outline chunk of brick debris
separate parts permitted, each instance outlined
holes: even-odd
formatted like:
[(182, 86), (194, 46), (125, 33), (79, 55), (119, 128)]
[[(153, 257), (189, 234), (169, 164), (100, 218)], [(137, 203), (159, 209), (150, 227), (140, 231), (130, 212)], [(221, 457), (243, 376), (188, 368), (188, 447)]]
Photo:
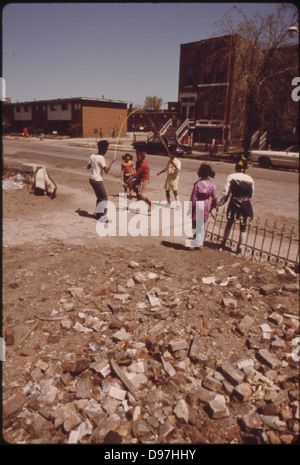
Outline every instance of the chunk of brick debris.
[(246, 432), (250, 433), (253, 429), (261, 427), (263, 423), (259, 415), (255, 412), (253, 412), (239, 417), (239, 421), (243, 430)]
[(13, 328), (7, 327), (5, 330), (5, 334), (4, 338), (5, 340), (6, 346), (13, 346), (15, 341), (15, 332)]
[(190, 406), (194, 408), (199, 404), (206, 404), (211, 401), (215, 399), (217, 395), (215, 391), (210, 391), (202, 387), (193, 392), (194, 393), (189, 393), (187, 397), (187, 400)]
[(240, 322), (237, 327), (237, 331), (243, 336), (247, 336), (249, 331), (251, 328), (254, 322), (254, 319), (248, 315), (245, 315)]
[(68, 289), (68, 292), (73, 296), (77, 296), (82, 294), (84, 289), (81, 287), (72, 287)]
[(193, 339), (190, 347), (189, 356), (192, 362), (204, 361), (205, 359), (204, 338), (198, 335), (195, 335)]
[(270, 314), (268, 318), (269, 320), (270, 321), (279, 326), (283, 323), (283, 316), (275, 312), (271, 313), (273, 314)]
[(246, 344), (248, 348), (254, 350), (259, 350), (257, 349), (261, 348), (261, 341), (259, 337), (257, 336), (252, 335), (247, 339)]
[(281, 361), (275, 356), (277, 355), (272, 354), (266, 349), (260, 349), (257, 353), (256, 355), (258, 359), (259, 360), (263, 363), (270, 367), (270, 368), (275, 369), (275, 370), (280, 368), (281, 366)]
[(266, 284), (260, 288), (260, 293), (264, 295), (267, 295), (272, 294), (278, 291), (279, 289), (278, 285), (274, 284)]
[(134, 437), (139, 438), (139, 437), (143, 437), (149, 434), (150, 430), (149, 425), (144, 420), (140, 419), (138, 419), (132, 423), (132, 430)]
[(281, 339), (276, 338), (278, 339), (274, 339), (274, 341), (272, 341), (270, 347), (271, 349), (275, 349), (276, 351), (276, 349), (285, 348), (286, 346), (285, 341)]
[(140, 272), (136, 272), (138, 273), (135, 273), (134, 278), (133, 278), (136, 283), (139, 284), (143, 283), (147, 279), (145, 274)]
[(48, 384), (48, 380), (46, 383), (43, 387), (40, 394), (39, 399), (46, 404), (52, 405), (55, 400), (57, 396), (58, 392), (58, 388), (50, 383), (52, 383), (52, 380), (50, 379)]
[(17, 393), (13, 395), (7, 399), (3, 402), (3, 418), (6, 418), (20, 410), (26, 402), (26, 399), (20, 394), (22, 393), (17, 392)]
[(91, 378), (89, 375), (85, 375), (78, 379), (76, 386), (76, 398), (79, 399), (89, 399), (91, 396)]
[(184, 350), (188, 348), (186, 340), (182, 339), (180, 340), (173, 340), (169, 342), (169, 346), (168, 346), (171, 353), (175, 353), (173, 352)]
[(242, 369), (250, 367), (254, 367), (254, 363), (253, 359), (245, 359), (247, 360), (242, 360), (237, 363), (237, 367), (242, 370)]
[(213, 419), (217, 419), (229, 417), (230, 415), (229, 409), (228, 409), (226, 405), (225, 399), (224, 397), (222, 398), (215, 399), (213, 400), (208, 402), (207, 408), (210, 415)]
[(174, 430), (174, 426), (172, 426), (170, 422), (166, 421), (166, 422), (160, 425), (159, 428), (159, 437), (163, 439), (166, 439)]
[(128, 266), (129, 266), (129, 268), (135, 269), (139, 267), (139, 263), (135, 262), (136, 261), (131, 261)]
[(261, 415), (261, 418), (264, 423), (271, 428), (280, 431), (284, 431), (286, 428), (286, 423), (280, 420), (278, 416), (274, 415)]
[(126, 288), (133, 288), (135, 287), (135, 283), (133, 279), (131, 278), (129, 278), (126, 283)]
[(291, 283), (289, 284), (285, 284), (283, 288), (285, 290), (289, 292), (299, 292), (299, 284), (295, 283)]
[(223, 297), (222, 303), (225, 308), (234, 309), (236, 309), (237, 305), (237, 300), (233, 298), (230, 297), (226, 298), (228, 297), (224, 298)]
[(104, 378), (106, 378), (111, 372), (111, 368), (109, 362), (106, 360), (99, 360), (101, 361), (96, 361), (92, 363), (91, 362), (90, 368), (97, 373), (98, 373)]
[(174, 413), (176, 417), (179, 421), (184, 423), (188, 423), (189, 419), (189, 409), (188, 405), (185, 401), (184, 399), (181, 399), (176, 405), (174, 409)]
[(116, 399), (121, 401), (124, 400), (127, 392), (114, 386), (113, 385), (110, 389), (109, 394), (108, 392), (109, 396), (110, 396)]
[(169, 361), (165, 361), (163, 357), (161, 355), (161, 360), (164, 371), (171, 377), (173, 377), (176, 373), (176, 371), (173, 366)]
[(287, 390), (280, 390), (280, 391), (271, 395), (270, 400), (275, 406), (278, 406), (282, 404), (283, 403), (288, 401), (288, 394)]
[(71, 329), (73, 324), (72, 321), (73, 320), (67, 319), (63, 319), (61, 322), (61, 327), (64, 329), (69, 330)]
[(220, 366), (220, 370), (224, 377), (235, 386), (243, 382), (245, 375), (242, 371), (235, 367), (230, 363), (229, 362), (225, 362)]
[(208, 374), (204, 379), (202, 383), (202, 386), (211, 391), (215, 391), (220, 392), (222, 389), (222, 383), (211, 375), (212, 374)]
[(154, 292), (149, 292), (146, 294), (148, 299), (151, 306), (152, 307), (157, 307), (161, 306), (161, 302), (159, 298), (156, 296)]
[(116, 332), (112, 335), (112, 339), (117, 342), (119, 342), (128, 341), (128, 340), (130, 336), (124, 328), (122, 328), (122, 329)]
[(85, 359), (76, 359), (78, 360), (70, 361), (65, 361), (63, 365), (64, 370), (73, 374), (79, 373), (85, 371), (89, 366), (89, 361)]
[(249, 384), (247, 383), (242, 383), (235, 387), (235, 388), (233, 392), (233, 396), (234, 394), (241, 402), (245, 402), (249, 400), (251, 398), (252, 394), (252, 390)]
[(135, 329), (139, 326), (139, 322), (136, 318), (135, 320), (129, 321), (124, 324), (124, 327), (127, 332), (133, 331)]

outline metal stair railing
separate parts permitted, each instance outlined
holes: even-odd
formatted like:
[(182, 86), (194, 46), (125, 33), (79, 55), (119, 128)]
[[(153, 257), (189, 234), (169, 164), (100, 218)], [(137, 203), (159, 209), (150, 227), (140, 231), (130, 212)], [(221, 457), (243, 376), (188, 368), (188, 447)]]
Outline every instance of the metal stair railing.
[(172, 119), (169, 119), (165, 125), (159, 130), (159, 134), (161, 135), (165, 135), (170, 126), (172, 126)]
[(176, 133), (176, 137), (177, 141), (180, 141), (187, 133), (189, 128), (190, 120), (188, 119), (186, 119), (177, 130)]

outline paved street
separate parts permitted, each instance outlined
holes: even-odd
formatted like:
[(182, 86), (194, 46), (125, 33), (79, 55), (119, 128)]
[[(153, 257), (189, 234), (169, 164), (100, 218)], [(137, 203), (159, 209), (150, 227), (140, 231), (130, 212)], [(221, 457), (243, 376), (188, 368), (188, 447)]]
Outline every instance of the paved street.
[[(298, 203), (299, 185), (299, 173), (291, 171), (262, 169), (258, 167), (251, 166), (247, 172), (255, 179), (255, 194), (252, 201), (256, 218), (268, 219), (270, 225), (276, 221), (278, 225), (288, 224), (298, 226), (298, 217), (299, 207)], [(82, 183), (86, 184), (88, 176), (86, 165), (90, 154), (95, 152), (95, 141), (90, 141), (92, 147), (78, 146), (79, 143), (84, 144), (84, 139), (58, 141), (54, 140), (33, 141), (25, 140), (3, 140), (4, 154), (4, 161), (8, 162), (17, 160), (43, 164), (52, 169), (55, 178), (55, 170), (61, 170), (72, 171), (82, 175)], [(160, 201), (164, 199), (164, 175), (156, 176), (157, 172), (163, 168), (167, 161), (166, 157), (155, 155), (147, 155), (151, 170), (151, 180), (148, 190), (150, 200)], [(197, 170), (202, 160), (197, 159), (186, 158), (182, 160), (182, 167), (179, 190), (182, 201), (188, 200), (193, 184), (197, 179)], [(120, 179), (120, 163), (122, 154), (129, 150), (128, 142), (126, 146), (119, 144), (116, 151), (112, 143), (106, 157), (108, 161), (116, 154), (117, 159), (110, 172), (105, 177), (107, 183)], [(225, 162), (209, 161), (216, 173), (215, 181), (218, 195), (221, 195), (226, 178), (234, 169), (234, 164)]]

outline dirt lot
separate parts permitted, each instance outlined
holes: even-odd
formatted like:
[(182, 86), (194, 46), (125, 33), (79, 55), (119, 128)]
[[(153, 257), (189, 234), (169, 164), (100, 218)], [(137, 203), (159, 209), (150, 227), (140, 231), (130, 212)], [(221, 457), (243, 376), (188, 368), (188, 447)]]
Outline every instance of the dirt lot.
[[(264, 443), (295, 443), (299, 432), (299, 400), (294, 393), (298, 388), (298, 365), (288, 356), (294, 348), (292, 342), (298, 334), (298, 276), (293, 270), (272, 268), (208, 247), (201, 251), (184, 249), (184, 239), (155, 237), (99, 237), (96, 232), (96, 221), (88, 216), (93, 210), (94, 198), (89, 185), (77, 188), (82, 175), (74, 170), (74, 174), (56, 171), (56, 181), (59, 185), (58, 198), (35, 197), (26, 184), (23, 190), (3, 191), (3, 333), (12, 332), (13, 342), (7, 337), (6, 360), (3, 366), (3, 397), (5, 405), (3, 437), (9, 443), (67, 443), (78, 425), (89, 422), (90, 428), (77, 442), (88, 443), (116, 442), (134, 444), (152, 442), (175, 444)], [(113, 415), (107, 408), (104, 416), (90, 417), (83, 408), (82, 399), (75, 391), (82, 377), (77, 374), (67, 381), (64, 361), (84, 359), (90, 364), (85, 371), (93, 385), (86, 396), (103, 406), (109, 397), (106, 388), (109, 382), (116, 382), (116, 376), (102, 377), (91, 370), (90, 365), (99, 355), (119, 360), (124, 369), (131, 364), (121, 362), (122, 356), (133, 361), (147, 360), (146, 382), (141, 389), (139, 402), (128, 396), (129, 410), (119, 403)], [(256, 370), (271, 381), (249, 382), (253, 393), (244, 401), (233, 396), (225, 382), (206, 392), (224, 395), (229, 413), (215, 418), (204, 402), (193, 400), (208, 375), (215, 375), (224, 362), (234, 363), (252, 358)], [(188, 348), (197, 334), (203, 338), (205, 355), (202, 360), (191, 360), (186, 349), (177, 357), (170, 348), (170, 340), (185, 340)], [(63, 421), (59, 422), (56, 414), (62, 406), (75, 407), (80, 420), (69, 428)], [(56, 395), (51, 401), (31, 393), (38, 384), (41, 393), (44, 380), (52, 380)], [(257, 351), (262, 348), (269, 350), (280, 360), (279, 365), (267, 366), (257, 359)], [(138, 324), (126, 340), (116, 340), (114, 332), (137, 320)], [(241, 417), (259, 412), (259, 424), (249, 429), (241, 424)], [(169, 377), (161, 364), (161, 355), (175, 368), (176, 374)], [(161, 305), (153, 310), (146, 299), (149, 292), (154, 292)], [(119, 421), (102, 432), (99, 426), (118, 414)], [(263, 339), (260, 325), (266, 323), (271, 327), (271, 339)], [(189, 420), (178, 413), (180, 401), (189, 406)], [(250, 328), (242, 332), (237, 329), (246, 315), (251, 319)], [(99, 327), (89, 326), (83, 314), (97, 318)], [(108, 195), (115, 195), (120, 187), (112, 183), (107, 186)], [(249, 345), (250, 338), (259, 337), (259, 348)], [(266, 416), (276, 416), (276, 427), (267, 423)], [(277, 323), (269, 317), (276, 311), (283, 320)], [(275, 402), (272, 395), (284, 392), (283, 401)], [(263, 293), (261, 288), (271, 284), (274, 290)], [(161, 430), (164, 425), (171, 425), (169, 434)], [(91, 344), (98, 344), (96, 352), (91, 349)], [(143, 279), (138, 279), (137, 273), (143, 274)], [(124, 389), (124, 385), (119, 382), (118, 387)], [(145, 346), (146, 336), (150, 338)]]

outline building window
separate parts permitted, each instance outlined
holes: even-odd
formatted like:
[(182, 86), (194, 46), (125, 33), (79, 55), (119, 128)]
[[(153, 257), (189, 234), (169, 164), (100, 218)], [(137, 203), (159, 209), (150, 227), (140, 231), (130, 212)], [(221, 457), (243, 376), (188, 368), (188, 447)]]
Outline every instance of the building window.
[(16, 106), (16, 112), (19, 113), (21, 112), (21, 110), (20, 106)]
[(208, 84), (212, 83), (212, 64), (210, 63), (205, 63), (203, 67), (203, 82), (204, 84)]
[(75, 111), (76, 110), (80, 110), (81, 108), (81, 104), (79, 103), (75, 103), (74, 106)]
[(50, 107), (50, 111), (56, 111), (57, 107), (56, 109), (56, 105), (51, 104)]
[(215, 81), (217, 83), (222, 83), (226, 82), (226, 80), (224, 68), (221, 64), (217, 64), (216, 66)]
[(188, 65), (186, 68), (185, 73), (184, 86), (192, 86), (193, 84), (193, 67), (192, 65)]
[(63, 111), (67, 111), (68, 109), (68, 104), (66, 103), (62, 103), (61, 107)]
[(24, 112), (29, 112), (29, 107), (30, 106), (26, 105), (24, 107)]
[(205, 119), (209, 119), (210, 113), (210, 109), (209, 102), (206, 101), (202, 103), (201, 108), (201, 118)]

